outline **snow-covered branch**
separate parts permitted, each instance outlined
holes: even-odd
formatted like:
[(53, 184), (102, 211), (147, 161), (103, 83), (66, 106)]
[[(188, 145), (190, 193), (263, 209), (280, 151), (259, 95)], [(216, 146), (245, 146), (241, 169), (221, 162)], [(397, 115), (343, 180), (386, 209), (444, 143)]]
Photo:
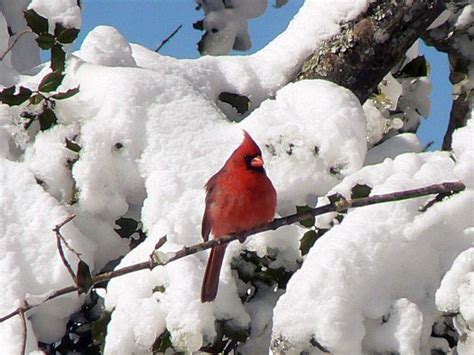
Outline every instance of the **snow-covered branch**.
[[(457, 193), (465, 189), (464, 183), (459, 182), (445, 182), (424, 187), (408, 190), (361, 198), (351, 199), (338, 198), (337, 200), (328, 204), (299, 213), (280, 218), (276, 218), (272, 222), (238, 234), (233, 234), (219, 239), (215, 239), (183, 248), (175, 252), (162, 253), (158, 250), (154, 251), (149, 260), (124, 267), (92, 277), (89, 283), (90, 287), (102, 282), (121, 276), (138, 271), (148, 269), (152, 269), (158, 266), (162, 266), (199, 252), (209, 249), (216, 245), (226, 244), (238, 239), (243, 242), (248, 237), (255, 234), (270, 230), (276, 230), (282, 227), (306, 220), (309, 218), (331, 212), (341, 212), (351, 208), (363, 207), (381, 203), (398, 201), (420, 197), (435, 194), (450, 194)], [(82, 289), (80, 285), (73, 285), (49, 292), (44, 296), (40, 302), (30, 303), (24, 300), (22, 305), (10, 313), (0, 318), (0, 322), (5, 321), (17, 315), (22, 315), (27, 311), (57, 297), (70, 293), (78, 291), (87, 291)], [(60, 228), (73, 219), (69, 216), (65, 221), (55, 227), (53, 230), (60, 234)], [(161, 247), (162, 243), (158, 243), (157, 248)]]

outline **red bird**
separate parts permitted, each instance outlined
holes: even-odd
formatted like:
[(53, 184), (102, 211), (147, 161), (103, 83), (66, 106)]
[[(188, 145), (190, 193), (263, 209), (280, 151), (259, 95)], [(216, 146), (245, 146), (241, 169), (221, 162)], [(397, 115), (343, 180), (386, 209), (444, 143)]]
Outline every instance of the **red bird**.
[[(240, 146), (235, 150), (220, 170), (210, 178), (206, 185), (206, 206), (202, 224), (202, 237), (207, 241), (211, 232), (216, 240), (229, 234), (241, 232), (271, 221), (275, 215), (276, 205), (276, 192), (264, 169), (261, 150), (248, 133), (244, 131), (244, 139)], [(201, 302), (211, 302), (216, 298), (220, 272), (227, 244), (214, 246), (211, 250), (204, 277), (201, 293)]]

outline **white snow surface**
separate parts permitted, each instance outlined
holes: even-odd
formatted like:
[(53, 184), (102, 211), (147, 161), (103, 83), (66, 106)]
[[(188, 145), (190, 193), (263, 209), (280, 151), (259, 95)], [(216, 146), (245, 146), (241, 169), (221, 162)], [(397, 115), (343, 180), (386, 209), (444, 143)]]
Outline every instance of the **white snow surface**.
[[(6, 58), (11, 57), (11, 66), (20, 72), (26, 72), (40, 63), (40, 50), (35, 40), (35, 34), (29, 33), (22, 36)], [(0, 15), (4, 17), (14, 36), (10, 37), (6, 29), (1, 28), (2, 36), (1, 40), (3, 43), (4, 38), (11, 44), (15, 37), (27, 29), (27, 25), (23, 15), (23, 10), (26, 9), (31, 0), (17, 0), (13, 1), (3, 0), (0, 3)], [(1, 72), (0, 77), (2, 84), (4, 83), (4, 71), (8, 69), (4, 66), (5, 60), (0, 63)], [(52, 4), (55, 0), (51, 0)]]
[[(286, 295), (269, 290), (243, 305), (237, 293), (243, 286), (231, 270), (229, 261), (245, 247), (261, 256), (270, 254), (276, 258), (272, 266), (296, 270), (301, 259), (298, 240), (306, 230), (296, 224), (251, 238), (243, 245), (233, 242), (227, 249), (217, 299), (212, 303), (200, 304), (199, 295), (207, 253), (198, 253), (162, 267), (130, 274), (109, 281), (105, 298), (106, 307), (113, 312), (107, 331), (105, 354), (149, 354), (156, 337), (168, 329), (175, 350), (196, 351), (215, 336), (214, 320), (227, 320), (237, 327), (251, 327), (251, 339), (240, 348), (248, 355), (269, 349), (272, 338), (274, 354), (286, 346), (291, 352), (312, 351), (311, 338), (335, 353), (396, 351), (409, 354), (428, 349), (430, 330), (442, 305), (434, 302), (436, 290), (447, 270), (446, 293), (458, 284), (464, 296), (452, 300), (471, 323), (473, 303), (466, 299), (472, 291), (452, 264), (458, 255), (472, 246), (474, 229), (470, 211), (474, 198), (472, 123), (455, 133), (453, 145), (456, 162), (446, 152), (420, 153), (416, 138), (406, 136), (398, 147), (395, 137), (372, 150), (372, 166), (365, 167), (367, 124), (364, 112), (353, 93), (329, 82), (314, 80), (287, 85), (295, 69), (323, 40), (338, 32), (340, 23), (355, 17), (369, 5), (367, 1), (344, 1), (308, 0), (285, 32), (258, 53), (244, 57), (205, 57), (195, 60), (177, 60), (129, 43), (116, 29), (102, 25), (91, 32), (78, 52), (68, 57), (67, 74), (60, 91), (80, 85), (79, 95), (57, 102), (58, 125), (35, 135), (21, 133), (15, 122), (19, 109), (0, 105), (0, 277), (3, 293), (0, 303), (0, 317), (16, 308), (22, 299), (32, 300), (48, 291), (71, 284), (71, 278), (59, 257), (52, 228), (74, 212), (76, 218), (62, 229), (62, 234), (95, 274), (109, 261), (126, 254), (117, 268), (147, 260), (162, 235), (169, 240), (159, 251), (166, 254), (201, 241), (200, 228), (205, 196), (204, 185), (242, 141), (242, 128), (250, 133), (262, 149), (267, 171), (278, 192), (278, 214), (293, 213), (295, 205), (316, 203), (316, 197), (339, 191), (347, 196), (355, 183), (372, 185), (372, 194), (395, 191), (445, 181), (464, 180), (469, 190), (431, 206), (424, 214), (416, 209), (430, 198), (424, 198), (354, 210), (315, 244), (288, 285)], [(28, 313), (27, 351), (31, 353), (38, 349), (36, 341), (53, 342), (61, 339), (69, 316), (82, 302), (74, 293), (46, 303)], [(253, 111), (238, 125), (228, 120), (215, 102), (223, 90), (249, 96)], [(75, 1), (33, 0), (31, 6), (56, 21), (66, 21), (75, 27), (80, 25)], [(115, 233), (115, 221), (124, 216), (141, 220), (148, 238), (129, 253), (127, 242)], [(8, 353), (19, 353), (21, 328), (18, 316), (0, 324), (0, 347)], [(35, 76), (20, 76), (6, 61), (0, 68), (0, 84), (36, 86), (47, 71), (45, 67)], [(82, 149), (76, 154), (64, 146), (65, 138), (76, 141)], [(65, 250), (74, 271), (77, 265), (77, 257)], [(0, 43), (4, 48), (7, 37), (3, 34)], [(331, 216), (319, 222), (329, 224)], [(13, 20), (4, 14), (7, 24)], [(247, 18), (259, 15), (246, 13)]]
[[(474, 203), (474, 191), (469, 189), (429, 208), (424, 214), (418, 208), (431, 199), (426, 197), (406, 201), (359, 208), (352, 211), (337, 225), (318, 240), (305, 259), (302, 268), (294, 274), (287, 287), (287, 292), (279, 300), (274, 310), (273, 344), (274, 352), (290, 349), (291, 354), (313, 349), (311, 339), (336, 354), (397, 352), (405, 354), (429, 353), (432, 342), (430, 338), (431, 328), (438, 315), (434, 299), (442, 276), (448, 271), (457, 255), (474, 244), (474, 221), (471, 207)], [(439, 152), (401, 155), (377, 165), (367, 166), (343, 180), (344, 181), (329, 192), (338, 192), (349, 198), (351, 188), (357, 184), (366, 184), (372, 187), (371, 195), (379, 194), (424, 186), (443, 181), (456, 181), (462, 176), (463, 157), (472, 146), (471, 125), (458, 131), (454, 144), (467, 149), (458, 151), (459, 162), (455, 163), (448, 153)], [(320, 226), (327, 226), (331, 218), (327, 215), (318, 219)]]

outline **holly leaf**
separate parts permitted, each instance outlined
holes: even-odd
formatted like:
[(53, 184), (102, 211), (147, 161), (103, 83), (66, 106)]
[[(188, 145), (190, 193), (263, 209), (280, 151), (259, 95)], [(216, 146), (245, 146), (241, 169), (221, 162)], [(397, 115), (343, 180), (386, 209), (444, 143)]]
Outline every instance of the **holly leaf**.
[(236, 109), (238, 113), (243, 114), (250, 110), (251, 103), (250, 99), (246, 96), (228, 92), (223, 92), (219, 94), (219, 100), (226, 103), (230, 104), (232, 107)]
[(121, 228), (115, 229), (116, 233), (120, 235), (120, 237), (125, 238), (129, 238), (132, 234), (136, 232), (138, 227), (138, 223), (135, 219), (122, 217), (114, 222)]
[(30, 89), (23, 87), (20, 86), (17, 94), (15, 94), (16, 88), (17, 87), (13, 86), (0, 91), (0, 102), (1, 102), (10, 106), (14, 106), (22, 104), (24, 102), (29, 99), (32, 93)]
[(52, 48), (56, 41), (53, 35), (52, 35), (48, 33), (41, 33), (36, 39), (37, 44), (38, 42), (39, 47), (43, 49), (44, 50), (48, 50), (48, 49)]
[(309, 251), (316, 241), (318, 237), (316, 231), (312, 230), (308, 230), (303, 236), (300, 241), (300, 250), (302, 255), (306, 255)]
[(38, 90), (42, 92), (50, 92), (56, 90), (57, 88), (61, 83), (64, 77), (64, 76), (61, 72), (57, 71), (54, 71), (44, 76), (39, 85)]
[(351, 190), (351, 199), (355, 199), (368, 197), (372, 189), (371, 187), (365, 184), (355, 184)]
[(41, 103), (41, 102), (44, 98), (44, 96), (40, 94), (35, 94), (29, 98), (30, 103), (33, 105), (37, 105)]
[(153, 354), (162, 353), (166, 353), (164, 352), (168, 349), (172, 349), (171, 335), (167, 329), (161, 334), (161, 335), (157, 337), (152, 347)]
[(77, 88), (70, 89), (64, 92), (60, 92), (51, 96), (53, 98), (59, 100), (61, 100), (69, 98), (75, 95), (79, 92), (79, 87), (75, 87)]
[(77, 153), (80, 152), (81, 148), (81, 146), (74, 141), (67, 138), (65, 138), (65, 144), (66, 148), (72, 151)]
[[(305, 227), (310, 228), (315, 225), (315, 217), (313, 216), (311, 217), (306, 219), (299, 222), (299, 223)], [(296, 206), (296, 209), (298, 214), (312, 211), (311, 207), (307, 206)]]
[(55, 44), (51, 49), (51, 61), (50, 66), (53, 71), (62, 72), (64, 71), (65, 65), (66, 54), (63, 49), (61, 45)]
[[(79, 29), (73, 28), (64, 28), (59, 22), (56, 26), (55, 32), (56, 37), (59, 43), (65, 44), (72, 43), (77, 37), (80, 31)], [(56, 30), (57, 28), (58, 30), (57, 32)]]
[(78, 268), (77, 272), (76, 281), (77, 284), (80, 288), (82, 292), (86, 293), (90, 289), (93, 284), (92, 278), (89, 267), (84, 261), (80, 260), (78, 264)]
[(39, 35), (40, 34), (49, 32), (48, 31), (48, 22), (47, 18), (45, 18), (39, 15), (35, 10), (31, 9), (24, 11), (24, 16), (27, 23), (28, 27), (30, 27), (33, 32)]
[(42, 113), (38, 115), (38, 119), (40, 124), (40, 130), (43, 131), (50, 128), (56, 124), (57, 124), (57, 118), (53, 110), (49, 108), (45, 108)]

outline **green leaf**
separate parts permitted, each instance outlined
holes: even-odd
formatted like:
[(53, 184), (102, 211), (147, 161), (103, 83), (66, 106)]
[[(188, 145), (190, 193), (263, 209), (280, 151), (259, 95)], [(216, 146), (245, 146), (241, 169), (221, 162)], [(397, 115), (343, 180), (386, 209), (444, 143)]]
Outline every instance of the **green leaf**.
[(30, 89), (20, 86), (17, 94), (15, 94), (16, 87), (14, 86), (13, 86), (0, 91), (0, 102), (1, 102), (10, 106), (14, 106), (22, 104), (24, 102), (29, 99), (32, 93)]
[[(313, 216), (309, 218), (301, 221), (299, 223), (305, 227), (310, 228), (315, 225), (315, 217)], [(298, 214), (312, 211), (312, 208), (306, 205), (307, 206), (296, 206), (296, 209)]]
[(159, 285), (155, 287), (154, 287), (152, 291), (154, 293), (158, 292), (159, 293), (164, 293), (166, 289), (165, 288), (163, 285)]
[(249, 329), (243, 328), (231, 323), (231, 322), (224, 321), (223, 324), (223, 332), (228, 338), (241, 342), (245, 342), (248, 338), (250, 334)]
[(250, 110), (251, 103), (250, 99), (246, 96), (228, 92), (221, 92), (218, 98), (221, 101), (229, 104), (236, 109), (238, 113), (243, 114)]
[(76, 281), (77, 284), (80, 288), (82, 292), (86, 293), (91, 287), (93, 283), (92, 278), (89, 267), (84, 261), (80, 260), (78, 264), (78, 268), (77, 272)]
[(131, 218), (127, 218), (121, 217), (121, 218), (115, 221), (115, 223), (121, 228), (115, 229), (115, 232), (121, 236), (123, 238), (129, 238), (132, 234), (136, 232), (138, 227), (138, 222), (135, 220)]
[(100, 344), (100, 352), (102, 355), (104, 348), (105, 344), (105, 340), (107, 333), (107, 326), (111, 318), (112, 312), (108, 311), (104, 311), (99, 319), (91, 323), (91, 334), (94, 344)]
[(44, 76), (39, 85), (38, 90), (42, 92), (50, 92), (56, 90), (57, 88), (61, 83), (64, 77), (64, 76), (61, 72), (57, 71), (54, 71)]
[(67, 138), (65, 140), (65, 144), (66, 148), (77, 153), (80, 152), (81, 148), (81, 146), (72, 140), (71, 140)]
[(35, 105), (37, 105), (41, 103), (44, 98), (44, 96), (40, 94), (35, 94), (29, 98), (30, 104)]
[(49, 108), (45, 108), (42, 113), (38, 115), (38, 117), (40, 125), (40, 130), (43, 131), (50, 128), (56, 124), (57, 124), (57, 118), (54, 112), (54, 111)]
[(153, 345), (152, 346), (152, 350), (153, 354), (164, 354), (167, 349), (172, 349), (171, 335), (168, 330), (166, 330), (158, 337), (157, 337)]
[(302, 255), (306, 255), (314, 244), (318, 238), (316, 231), (312, 230), (308, 230), (303, 236), (300, 241), (300, 250)]
[(34, 33), (39, 34), (45, 33), (48, 32), (48, 19), (41, 16), (35, 11), (33, 9), (29, 9), (24, 11), (24, 16), (28, 26), (29, 26)]
[(55, 44), (51, 49), (51, 61), (50, 66), (53, 72), (55, 71), (59, 72), (63, 72), (65, 67), (66, 54), (62, 48), (62, 46), (58, 44)]
[(75, 95), (79, 92), (79, 87), (75, 87), (77, 88), (70, 89), (65, 92), (60, 92), (51, 96), (53, 98), (59, 100), (61, 100), (69, 98)]
[(365, 184), (356, 184), (351, 190), (351, 199), (363, 198), (368, 197), (372, 189), (371, 187)]
[(80, 31), (79, 29), (73, 28), (67, 28), (63, 30), (57, 37), (58, 42), (65, 44), (72, 43), (77, 37)]
[(43, 33), (36, 38), (36, 41), (40, 47), (41, 48), (44, 50), (48, 50), (48, 49), (52, 48), (56, 41), (55, 40), (54, 36), (48, 33)]
[(327, 196), (328, 199), (331, 204), (334, 204), (339, 201), (344, 199), (344, 196), (339, 193), (337, 193)]

